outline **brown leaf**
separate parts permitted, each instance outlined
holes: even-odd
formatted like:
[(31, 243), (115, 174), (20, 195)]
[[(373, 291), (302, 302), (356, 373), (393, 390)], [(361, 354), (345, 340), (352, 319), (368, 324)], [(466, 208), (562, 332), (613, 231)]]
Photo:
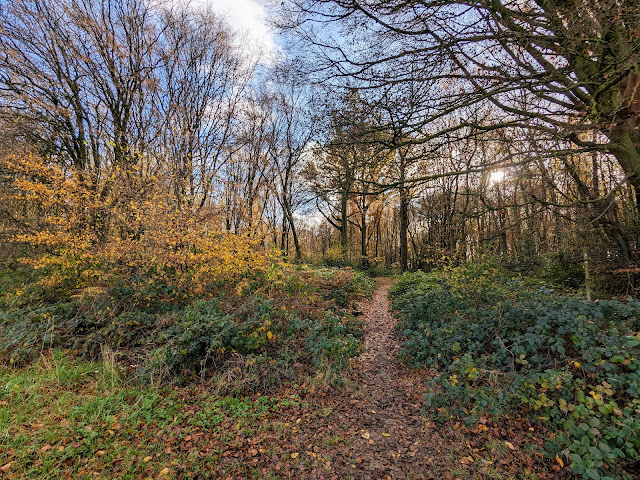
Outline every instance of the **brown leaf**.
[(0, 471), (7, 473), (11, 467), (12, 463), (13, 462), (10, 462), (0, 467)]
[(516, 449), (513, 445), (513, 444), (507, 441), (505, 441), (504, 444), (511, 450), (516, 450)]

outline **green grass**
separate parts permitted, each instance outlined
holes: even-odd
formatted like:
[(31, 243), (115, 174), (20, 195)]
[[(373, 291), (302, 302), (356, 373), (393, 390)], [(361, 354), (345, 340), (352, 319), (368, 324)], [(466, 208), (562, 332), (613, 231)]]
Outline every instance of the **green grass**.
[[(109, 367), (99, 363), (73, 360), (59, 352), (23, 369), (0, 368), (0, 467), (6, 466), (8, 478), (56, 479), (61, 478), (148, 478), (190, 478), (198, 474), (205, 476), (236, 472), (242, 467), (246, 475), (262, 479), (258, 466), (243, 467), (247, 439), (271, 436), (276, 443), (287, 436), (276, 417), (286, 410), (299, 408), (302, 404), (296, 398), (255, 395), (250, 397), (216, 397), (201, 389), (172, 389), (156, 390), (115, 381)], [(230, 452), (239, 454), (226, 464), (219, 460)]]

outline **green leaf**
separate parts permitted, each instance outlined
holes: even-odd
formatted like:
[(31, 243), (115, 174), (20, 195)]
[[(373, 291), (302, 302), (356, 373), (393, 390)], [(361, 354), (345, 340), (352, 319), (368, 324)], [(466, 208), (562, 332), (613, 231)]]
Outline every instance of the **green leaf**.
[(601, 478), (598, 472), (594, 469), (587, 469), (585, 472), (585, 473), (590, 479), (595, 480), (600, 480)]
[(630, 339), (625, 343), (625, 346), (630, 347), (635, 347), (639, 345), (640, 345), (640, 339), (639, 339), (636, 337), (626, 337)]

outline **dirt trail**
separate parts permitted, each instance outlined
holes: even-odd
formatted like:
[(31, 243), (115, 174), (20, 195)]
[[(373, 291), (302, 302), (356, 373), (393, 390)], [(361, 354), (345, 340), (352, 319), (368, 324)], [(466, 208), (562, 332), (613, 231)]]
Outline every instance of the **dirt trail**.
[(357, 386), (350, 395), (346, 395), (336, 413), (343, 429), (346, 424), (351, 440), (343, 450), (344, 458), (334, 458), (336, 473), (340, 473), (339, 478), (436, 478), (435, 472), (439, 470), (434, 458), (438, 453), (434, 447), (434, 433), (422, 418), (421, 405), (423, 393), (422, 380), (410, 374), (397, 357), (399, 347), (394, 335), (395, 320), (389, 312), (388, 290), (391, 283), (390, 279), (382, 279), (371, 301), (364, 306), (365, 338), (365, 352), (361, 356), (355, 368), (353, 379)]
[[(495, 426), (490, 417), (476, 427), (466, 427), (455, 421), (433, 424), (424, 415), (422, 408), (426, 376), (407, 370), (397, 357), (399, 346), (394, 334), (396, 321), (389, 311), (388, 290), (392, 280), (382, 278), (371, 301), (364, 302), (365, 352), (354, 361), (352, 370), (340, 389), (325, 384), (317, 390), (308, 388), (309, 405), (299, 418), (295, 418), (286, 423), (289, 429), (280, 446), (281, 451), (304, 451), (306, 460), (290, 470), (283, 469), (279, 478), (312, 480), (389, 479), (456, 480), (461, 479), (528, 478), (553, 479), (568, 478), (566, 470), (553, 469), (543, 462), (541, 451), (544, 440), (550, 434), (541, 423), (528, 421), (517, 414)], [(274, 454), (273, 463), (278, 467), (281, 458)]]

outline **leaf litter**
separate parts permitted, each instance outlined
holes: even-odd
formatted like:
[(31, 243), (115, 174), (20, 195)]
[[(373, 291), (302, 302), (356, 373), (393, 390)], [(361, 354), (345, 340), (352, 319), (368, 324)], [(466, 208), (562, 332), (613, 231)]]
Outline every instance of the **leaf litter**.
[[(373, 298), (364, 307), (365, 351), (353, 364), (341, 387), (332, 387), (322, 382), (300, 386), (290, 385), (269, 396), (256, 394), (225, 407), (211, 407), (215, 400), (203, 385), (175, 388), (171, 396), (162, 397), (157, 408), (181, 406), (162, 420), (137, 418), (135, 404), (127, 412), (115, 414), (110, 422), (86, 425), (81, 429), (66, 421), (59, 422), (62, 437), (56, 442), (51, 440), (35, 445), (30, 459), (20, 459), (41, 468), (44, 459), (56, 457), (63, 478), (84, 478), (114, 478), (125, 474), (140, 478), (266, 478), (335, 479), (351, 478), (461, 479), (524, 478), (553, 479), (570, 478), (566, 458), (542, 458), (542, 443), (549, 434), (542, 423), (534, 424), (524, 416), (514, 415), (497, 423), (483, 417), (478, 425), (466, 426), (454, 421), (438, 424), (431, 421), (422, 404), (424, 392), (423, 381), (431, 372), (411, 372), (396, 358), (399, 347), (394, 335), (395, 319), (390, 315), (387, 291), (391, 280), (383, 279)], [(0, 456), (0, 478), (22, 478), (14, 469), (14, 456), (11, 450)], [(24, 426), (39, 431), (43, 424)]]

